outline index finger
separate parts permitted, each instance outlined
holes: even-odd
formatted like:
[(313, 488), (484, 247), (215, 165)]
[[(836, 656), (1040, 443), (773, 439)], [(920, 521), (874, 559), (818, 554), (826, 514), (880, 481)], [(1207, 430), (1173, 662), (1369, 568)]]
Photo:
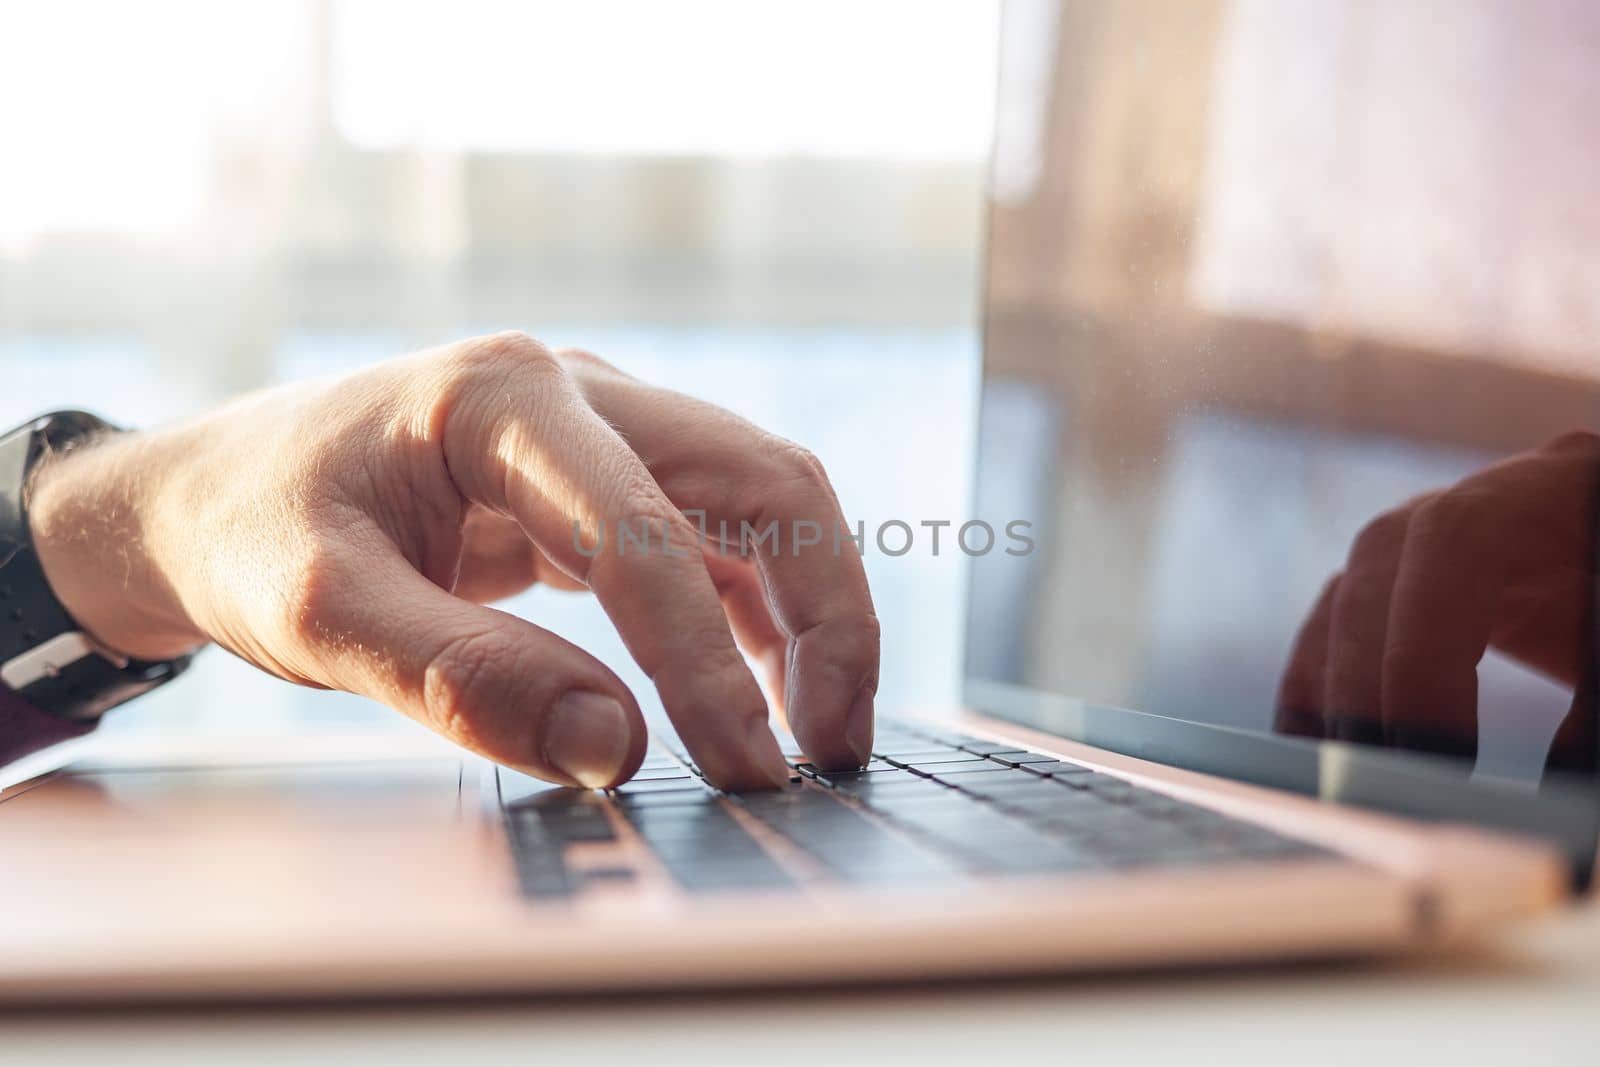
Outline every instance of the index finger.
[(1477, 751), (1478, 664), (1488, 646), (1502, 586), (1503, 562), (1491, 513), (1473, 493), (1455, 489), (1440, 493), (1419, 506), (1409, 526), (1395, 584), (1382, 672), (1382, 715), (1389, 742), (1396, 746), (1471, 758)]
[[(461, 348), (452, 374), (457, 384), (441, 431), (449, 472), (459, 491), (475, 502), (513, 516), (547, 557), (592, 588), (632, 655), (655, 684), (669, 717), (708, 778), (725, 789), (768, 787), (787, 783), (789, 772), (768, 725), (767, 709), (758, 684), (740, 655), (699, 550), (696, 531), (670, 503), (625, 440), (590, 408), (546, 348), (513, 334)], [(631, 545), (620, 534), (625, 528), (644, 538)]]
[(731, 542), (754, 549), (776, 620), (789, 638), (787, 712), (792, 733), (813, 762), (825, 767), (860, 766), (870, 758), (879, 665), (880, 631), (859, 549), (821, 463), (809, 452), (711, 404), (637, 382), (580, 353), (573, 373), (593, 405), (609, 421), (624, 428), (629, 442), (679, 509), (704, 512), (712, 539), (726, 531)]

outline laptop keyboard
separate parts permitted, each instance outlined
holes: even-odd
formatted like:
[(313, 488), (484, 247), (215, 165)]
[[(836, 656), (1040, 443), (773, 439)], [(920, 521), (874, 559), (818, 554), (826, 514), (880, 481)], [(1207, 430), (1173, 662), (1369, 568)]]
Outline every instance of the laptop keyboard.
[[(686, 892), (797, 890), (810, 882), (865, 886), (955, 885), (976, 878), (1087, 874), (1121, 869), (1291, 860), (1327, 854), (1314, 846), (1054, 757), (920, 725), (880, 722), (873, 759), (863, 770), (823, 772), (806, 763), (791, 742), (786, 748), (797, 778), (785, 791), (732, 795), (712, 790), (673, 738), (652, 750), (635, 779), (607, 793), (546, 786), (501, 769), (501, 802), (523, 892), (538, 899), (569, 897), (598, 882), (628, 881), (637, 876), (630, 867), (575, 863), (584, 845), (616, 843), (622, 831), (644, 842), (665, 874)], [(768, 835), (782, 840), (774, 850), (757, 839)]]

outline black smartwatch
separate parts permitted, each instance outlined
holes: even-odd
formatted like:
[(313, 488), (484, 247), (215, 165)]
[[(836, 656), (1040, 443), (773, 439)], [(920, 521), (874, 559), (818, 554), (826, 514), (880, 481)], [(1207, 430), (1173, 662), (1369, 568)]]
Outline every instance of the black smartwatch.
[(95, 720), (108, 710), (166, 682), (184, 670), (191, 656), (162, 661), (136, 661), (99, 646), (77, 623), (51, 590), (35, 551), (26, 506), (26, 487), (35, 465), (47, 454), (59, 455), (121, 429), (93, 415), (79, 411), (63, 411), (42, 416), (0, 437), (0, 682), (36, 709), (71, 721)]

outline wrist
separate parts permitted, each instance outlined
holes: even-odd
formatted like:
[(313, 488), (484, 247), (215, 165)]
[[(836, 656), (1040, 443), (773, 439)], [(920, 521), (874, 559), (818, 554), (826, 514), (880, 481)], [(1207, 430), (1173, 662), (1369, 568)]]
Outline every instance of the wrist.
[(114, 437), (62, 457), (46, 457), (32, 474), (27, 494), (28, 521), (36, 555), (54, 595), (92, 639), (108, 649), (141, 660), (163, 660), (183, 655), (205, 643), (205, 638), (189, 618), (172, 583), (149, 552), (158, 500), (152, 470), (159, 470), (162, 447), (157, 435), (128, 434)]

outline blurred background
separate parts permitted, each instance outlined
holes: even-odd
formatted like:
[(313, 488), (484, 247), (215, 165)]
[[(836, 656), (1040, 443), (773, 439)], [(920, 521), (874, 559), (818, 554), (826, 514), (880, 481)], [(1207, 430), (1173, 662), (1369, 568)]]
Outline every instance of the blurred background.
[[(999, 3), (983, 0), (763, 3), (717, 0), (547, 2), (306, 0), (219, 4), (193, 0), (0, 2), (0, 420), (10, 426), (51, 407), (84, 406), (129, 425), (157, 425), (276, 381), (332, 374), (403, 351), (493, 330), (518, 327), (550, 343), (585, 346), (636, 375), (707, 397), (814, 449), (828, 465), (849, 516), (866, 520), (964, 517), (975, 397), (982, 181), (991, 117)], [(942, 704), (957, 692), (962, 557), (920, 552), (868, 561), (885, 635), (882, 705)], [(185, 680), (110, 718), (110, 730), (262, 729), (400, 719), (352, 697), (293, 689), (213, 650)], [(603, 616), (585, 599), (536, 591), (509, 606), (597, 652), (645, 694)]]

